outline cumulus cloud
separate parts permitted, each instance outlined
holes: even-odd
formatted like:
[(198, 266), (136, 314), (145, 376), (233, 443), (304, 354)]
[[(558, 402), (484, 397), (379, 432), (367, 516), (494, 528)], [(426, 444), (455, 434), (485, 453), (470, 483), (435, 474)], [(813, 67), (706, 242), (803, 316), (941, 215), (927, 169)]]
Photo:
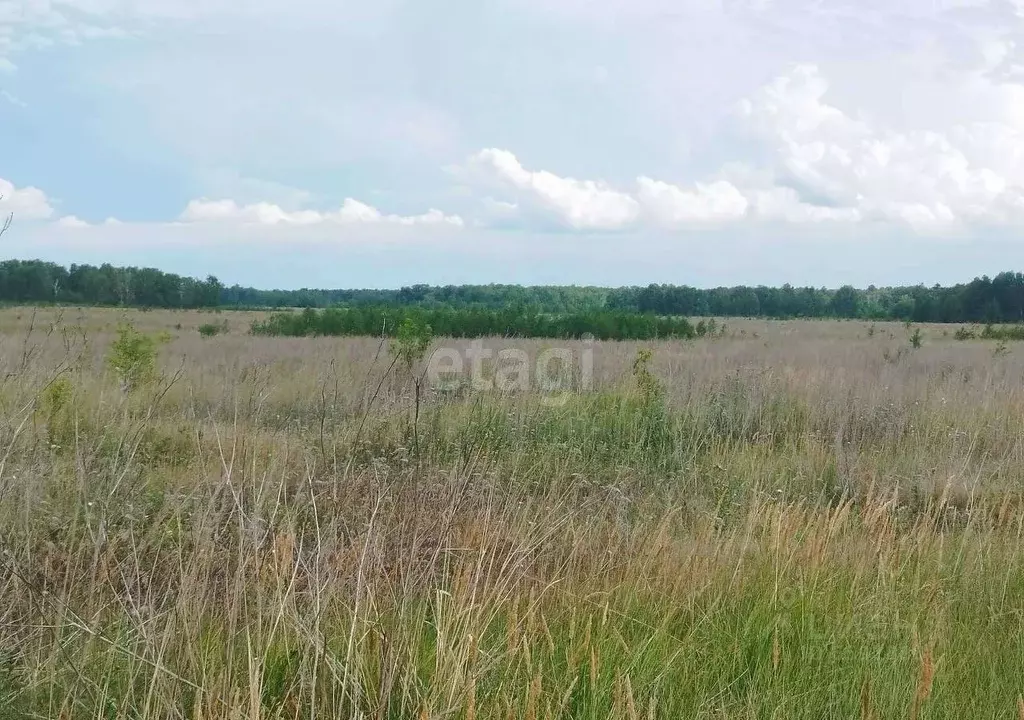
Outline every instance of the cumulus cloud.
[(833, 221), (838, 222), (856, 222), (864, 219), (860, 209), (849, 207), (831, 207), (804, 202), (793, 188), (775, 186), (767, 189), (748, 190), (753, 216), (762, 220), (797, 224)]
[[(581, 232), (758, 227), (758, 222), (797, 225), (873, 223), (926, 234), (951, 228), (1024, 225), (1024, 87), (1011, 81), (1024, 77), (1013, 12), (1024, 0), (861, 0), (739, 0), (675, 2), (668, 0), (506, 0), (471, 14), (428, 13), (413, 23), (408, 4), (267, 0), (60, 0), (20, 3), (0, 0), (0, 67), (28, 86), (37, 48), (81, 44), (77, 73), (52, 87), (80, 87), (108, 117), (91, 120), (98, 143), (165, 168), (178, 185), (151, 188), (154, 196), (184, 187), (195, 198), (176, 221), (294, 228), (296, 235), (341, 225), (461, 226), (464, 217), (484, 226), (561, 228)], [(350, 198), (337, 209), (319, 210), (322, 198), (364, 193), (352, 184), (383, 188), (420, 208), (439, 205), (460, 214), (391, 215)], [(450, 206), (454, 193), (436, 187), (436, 167), (492, 143), (460, 166), (475, 204)], [(102, 52), (105, 39), (129, 36), (132, 63)], [(42, 192), (30, 203), (27, 188), (18, 202), (37, 206), (22, 216), (49, 217), (54, 212)], [(738, 143), (722, 117), (744, 96), (732, 118), (749, 137)], [(104, 188), (137, 181), (131, 162), (114, 181), (102, 178)], [(124, 208), (73, 207), (87, 219)], [(616, 43), (596, 42), (601, 25), (616, 29)], [(422, 38), (439, 38), (449, 50), (439, 54)], [(80, 228), (84, 221), (70, 214), (56, 224)], [(333, 68), (354, 66), (364, 71), (339, 77)], [(314, 189), (312, 194), (276, 182), (276, 178)], [(703, 65), (717, 68), (713, 75), (685, 70)], [(0, 90), (0, 106), (21, 101)], [(26, 152), (12, 168), (36, 162)], [(788, 65), (798, 58), (813, 58), (817, 64)], [(516, 23), (507, 23), (508, 8), (516, 8)]]
[(605, 230), (622, 228), (634, 222), (639, 215), (640, 207), (636, 199), (625, 193), (613, 189), (603, 182), (562, 177), (547, 171), (531, 171), (524, 168), (513, 153), (503, 149), (489, 148), (480, 151), (469, 159), (467, 168), (473, 176), (495, 180), (506, 185), (541, 212), (550, 213), (560, 222), (576, 230), (596, 229)]
[[(921, 230), (960, 224), (999, 224), (1024, 222), (1024, 126), (1007, 121), (962, 123), (946, 130), (924, 129), (901, 132), (852, 116), (825, 100), (830, 84), (815, 65), (802, 65), (777, 78), (739, 106), (739, 113), (756, 137), (773, 149), (778, 177), (829, 203), (831, 207), (858, 213), (865, 218), (905, 223)], [(1016, 95), (1020, 88), (1008, 87), (1004, 91)]]
[(685, 185), (641, 176), (630, 189), (621, 189), (597, 180), (583, 180), (525, 168), (511, 151), (490, 148), (474, 154), (463, 168), (465, 175), (489, 190), (502, 186), (514, 202), (487, 197), (487, 215), (507, 218), (515, 211), (528, 221), (527, 209), (541, 210), (565, 227), (578, 230), (615, 230), (637, 226), (672, 228), (762, 221), (798, 224), (828, 222), (879, 222), (925, 232), (943, 232), (954, 228), (1023, 225), (1024, 217), (1024, 87), (990, 80), (987, 75), (1006, 55), (991, 48), (981, 69), (963, 78), (963, 85), (989, 108), (1004, 108), (998, 119), (957, 123), (950, 127), (897, 130), (829, 102), (830, 83), (815, 64), (798, 64), (737, 104), (736, 116), (745, 132), (761, 147), (761, 154), (722, 166), (712, 177)]
[(672, 184), (641, 176), (637, 181), (638, 187), (638, 197), (642, 205), (657, 223), (669, 226), (692, 222), (714, 222), (735, 220), (746, 216), (750, 202), (731, 182), (721, 180), (706, 184), (698, 183), (691, 189), (685, 189)]
[(375, 208), (348, 197), (337, 211), (325, 212), (310, 210), (287, 211), (275, 204), (263, 202), (245, 205), (240, 205), (231, 199), (211, 200), (203, 198), (190, 201), (179, 219), (188, 223), (219, 222), (265, 225), (317, 225), (325, 223), (348, 224), (365, 223), (407, 225), (443, 225), (460, 226), (464, 224), (462, 218), (456, 215), (447, 215), (436, 209), (430, 209), (426, 213), (413, 216), (385, 215)]
[(819, 206), (804, 201), (793, 188), (774, 185), (770, 180), (744, 166), (733, 166), (721, 175), (735, 174), (738, 179), (720, 178), (685, 186), (641, 176), (629, 190), (616, 189), (601, 181), (562, 177), (550, 172), (526, 170), (510, 150), (486, 149), (472, 156), (458, 172), (485, 187), (497, 186), (515, 194), (516, 202), (487, 197), (483, 199), (485, 220), (493, 224), (506, 224), (516, 217), (529, 222), (531, 214), (543, 213), (563, 227), (575, 230), (619, 230), (644, 226), (659, 229), (718, 226), (748, 220), (757, 220), (805, 223), (831, 221), (846, 222), (860, 219), (860, 212), (854, 208)]
[(45, 193), (41, 190), (34, 187), (17, 188), (9, 181), (0, 178), (0, 215), (5, 216), (12, 213), (20, 219), (31, 220), (39, 220), (51, 217), (54, 211)]

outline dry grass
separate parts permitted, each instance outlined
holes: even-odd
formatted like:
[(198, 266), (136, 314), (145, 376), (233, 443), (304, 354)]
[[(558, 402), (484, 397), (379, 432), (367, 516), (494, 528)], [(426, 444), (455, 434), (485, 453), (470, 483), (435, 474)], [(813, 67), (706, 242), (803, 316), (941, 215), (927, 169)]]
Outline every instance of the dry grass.
[[(230, 333), (203, 340), (197, 331), (209, 313), (131, 313), (136, 327), (175, 336), (160, 350), (164, 382), (125, 395), (102, 362), (120, 312), (67, 310), (51, 332), (52, 312), (14, 308), (0, 313), (0, 540), (0, 718), (610, 718), (1001, 718), (1020, 713), (1024, 668), (1022, 523), (1024, 352), (995, 353), (989, 344), (954, 342), (947, 328), (926, 327), (924, 347), (911, 353), (903, 326), (860, 323), (729, 321), (725, 338), (650, 345), (663, 395), (645, 399), (636, 393), (630, 369), (640, 344), (597, 344), (594, 386), (559, 406), (545, 405), (536, 393), (504, 397), (470, 391), (428, 396), (413, 433), (410, 388), (401, 377), (383, 377), (389, 362), (374, 339), (273, 339), (245, 335), (253, 315), (225, 313)], [(493, 341), (537, 353), (551, 341)]]

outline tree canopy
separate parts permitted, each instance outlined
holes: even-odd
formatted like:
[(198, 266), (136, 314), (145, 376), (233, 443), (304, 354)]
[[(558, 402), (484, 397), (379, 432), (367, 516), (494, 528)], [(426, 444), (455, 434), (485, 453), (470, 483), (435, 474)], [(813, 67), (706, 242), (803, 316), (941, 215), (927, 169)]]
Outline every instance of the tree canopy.
[(682, 285), (656, 285), (610, 288), (586, 286), (455, 285), (442, 286), (416, 285), (395, 289), (332, 289), (265, 290), (235, 285), (226, 288), (216, 277), (190, 278), (150, 268), (80, 265), (63, 266), (38, 260), (11, 260), (0, 262), (0, 303), (49, 303), (172, 308), (247, 308), (403, 307), (500, 310), (508, 307), (555, 315), (583, 314), (597, 311), (691, 317), (846, 318), (924, 322), (1024, 322), (1024, 273), (1006, 272), (951, 286), (913, 286), (857, 289), (849, 285), (836, 289), (784, 286), (698, 288)]

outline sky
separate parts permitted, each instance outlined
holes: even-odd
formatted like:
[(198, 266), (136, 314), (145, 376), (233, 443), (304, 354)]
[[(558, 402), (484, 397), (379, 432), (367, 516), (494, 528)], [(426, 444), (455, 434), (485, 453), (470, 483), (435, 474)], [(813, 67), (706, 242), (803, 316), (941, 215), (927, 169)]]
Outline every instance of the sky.
[(1024, 266), (1024, 0), (184, 0), (0, 0), (0, 213), (15, 215), (12, 227), (0, 240), (0, 257), (145, 266), (258, 287), (393, 287), (415, 283), (780, 285), (949, 284)]

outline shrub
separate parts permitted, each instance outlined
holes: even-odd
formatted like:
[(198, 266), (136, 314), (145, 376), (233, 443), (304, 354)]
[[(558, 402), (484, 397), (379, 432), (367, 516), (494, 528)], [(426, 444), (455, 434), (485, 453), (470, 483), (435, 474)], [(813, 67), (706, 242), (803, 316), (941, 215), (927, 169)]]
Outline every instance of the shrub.
[(632, 371), (638, 392), (642, 400), (646, 403), (655, 403), (661, 399), (663, 391), (661, 385), (651, 371), (649, 365), (653, 357), (651, 349), (641, 348), (637, 353), (632, 366)]
[(205, 323), (199, 326), (198, 327), (198, 331), (201, 336), (205, 338), (213, 337), (219, 334), (228, 332), (228, 324), (226, 320), (220, 323)]
[(392, 344), (389, 349), (399, 363), (410, 372), (415, 364), (423, 359), (433, 339), (433, 333), (431, 327), (420, 319), (412, 317), (406, 317), (400, 326)]
[(920, 328), (915, 328), (913, 332), (909, 338), (912, 348), (917, 349), (921, 348), (923, 343), (923, 336), (921, 332)]
[(1024, 325), (1005, 325), (995, 326), (991, 324), (986, 324), (980, 332), (970, 329), (966, 327), (962, 327), (955, 332), (954, 337), (958, 340), (964, 341), (978, 339), (986, 340), (1009, 341), (1020, 341), (1024, 340)]
[(679, 336), (685, 339), (688, 339), (694, 336), (699, 337), (720, 337), (724, 336), (726, 328), (725, 324), (720, 324), (713, 318), (705, 320), (700, 320), (693, 329), (692, 333), (688, 332), (684, 327)]
[(52, 419), (61, 413), (71, 402), (74, 392), (74, 388), (71, 382), (67, 377), (62, 375), (56, 378), (41, 391), (39, 400), (40, 408), (47, 419)]
[(117, 374), (123, 389), (130, 391), (154, 381), (158, 376), (156, 364), (157, 348), (163, 339), (142, 333), (129, 323), (123, 323), (118, 326), (118, 337), (111, 345), (107, 357), (108, 366)]
[(40, 414), (46, 423), (48, 439), (52, 446), (62, 445), (70, 440), (74, 434), (74, 421), (72, 412), (75, 390), (73, 383), (67, 376), (61, 375), (48, 384), (39, 394), (37, 406)]

